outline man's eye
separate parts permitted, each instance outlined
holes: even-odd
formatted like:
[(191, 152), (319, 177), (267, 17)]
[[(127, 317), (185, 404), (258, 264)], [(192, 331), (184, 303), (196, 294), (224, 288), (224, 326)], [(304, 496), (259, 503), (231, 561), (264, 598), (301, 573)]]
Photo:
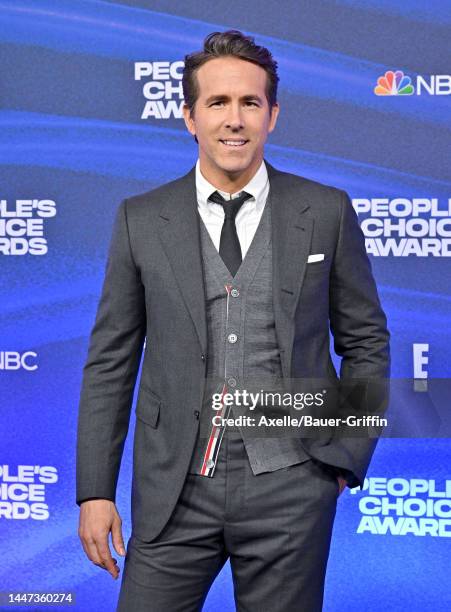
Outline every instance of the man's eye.
[(253, 101), (248, 101), (245, 103), (249, 106), (253, 106), (257, 107), (258, 106), (257, 102)]
[(223, 102), (221, 101), (215, 101), (217, 102), (213, 102), (210, 106), (218, 106), (223, 104)]

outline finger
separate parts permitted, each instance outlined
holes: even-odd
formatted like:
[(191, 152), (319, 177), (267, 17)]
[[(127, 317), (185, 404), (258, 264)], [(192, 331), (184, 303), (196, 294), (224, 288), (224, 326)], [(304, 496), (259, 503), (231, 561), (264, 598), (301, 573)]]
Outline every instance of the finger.
[(81, 521), (82, 514), (80, 514), (80, 523), (78, 531), (78, 535), (82, 545), (84, 551), (89, 560), (96, 565), (100, 565), (101, 560), (100, 559), (94, 539), (90, 533), (85, 530), (82, 526), (82, 519)]
[(338, 477), (339, 487), (339, 496), (343, 492), (347, 485), (347, 480), (341, 477)]
[(86, 554), (92, 563), (98, 566), (103, 568), (102, 558), (101, 560), (94, 538), (86, 538), (82, 543)]
[(105, 569), (111, 574), (113, 578), (117, 578), (119, 574), (119, 569), (116, 564), (111, 555), (108, 543), (107, 536), (103, 536), (100, 540), (96, 540), (97, 550), (102, 564)]
[(126, 553), (122, 534), (121, 525), (121, 521), (118, 517), (113, 523), (111, 530), (113, 547), (118, 554), (124, 557)]

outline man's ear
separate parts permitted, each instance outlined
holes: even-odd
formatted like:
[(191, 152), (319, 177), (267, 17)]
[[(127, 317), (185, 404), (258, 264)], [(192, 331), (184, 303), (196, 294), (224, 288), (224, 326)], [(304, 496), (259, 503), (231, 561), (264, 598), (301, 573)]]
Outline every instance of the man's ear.
[(183, 115), (186, 127), (191, 134), (191, 135), (195, 136), (196, 131), (195, 128), (195, 124), (194, 119), (189, 108), (187, 104), (183, 104)]
[(271, 107), (270, 119), (268, 127), (268, 133), (272, 132), (274, 130), (280, 110), (279, 102), (278, 104), (277, 102)]

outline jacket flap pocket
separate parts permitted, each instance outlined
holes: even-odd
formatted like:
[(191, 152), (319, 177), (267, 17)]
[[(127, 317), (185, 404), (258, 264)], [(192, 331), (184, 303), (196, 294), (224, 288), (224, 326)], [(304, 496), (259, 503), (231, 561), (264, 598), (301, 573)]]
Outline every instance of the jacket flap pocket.
[(156, 428), (158, 424), (159, 413), (160, 411), (161, 399), (151, 391), (145, 387), (141, 387), (139, 393), (136, 409), (136, 414), (137, 418), (154, 428)]

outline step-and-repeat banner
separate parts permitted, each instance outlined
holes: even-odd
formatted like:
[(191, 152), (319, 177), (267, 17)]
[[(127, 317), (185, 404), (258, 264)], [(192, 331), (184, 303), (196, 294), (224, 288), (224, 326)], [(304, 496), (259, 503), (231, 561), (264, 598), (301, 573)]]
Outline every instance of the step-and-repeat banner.
[[(279, 63), (281, 116), (267, 144), (266, 157), (277, 168), (345, 189), (351, 196), (360, 221), (392, 336), (392, 375), (412, 388), (411, 400), (404, 407), (406, 425), (412, 405), (416, 416), (434, 383), (451, 375), (451, 176), (451, 4), (445, 0), (369, 0), (267, 1), (69, 0), (0, 0), (0, 101), (1, 105), (0, 258), (1, 305), (0, 310), (0, 591), (74, 592), (76, 610), (114, 611), (120, 584), (86, 560), (78, 539), (78, 508), (75, 504), (75, 440), (81, 375), (104, 273), (113, 220), (119, 201), (185, 174), (196, 162), (196, 146), (181, 120), (183, 97), (181, 83), (184, 54), (200, 48), (204, 37), (213, 30), (240, 29), (270, 49)], [(363, 489), (348, 490), (340, 497), (327, 576), (325, 611), (384, 610), (438, 611), (450, 609), (451, 448), (439, 413), (432, 424), (427, 411), (404, 436), (386, 436), (378, 446)], [(130, 534), (131, 433), (125, 448), (117, 499), (126, 539)], [(205, 610), (234, 610), (230, 569), (227, 564), (210, 591)]]

